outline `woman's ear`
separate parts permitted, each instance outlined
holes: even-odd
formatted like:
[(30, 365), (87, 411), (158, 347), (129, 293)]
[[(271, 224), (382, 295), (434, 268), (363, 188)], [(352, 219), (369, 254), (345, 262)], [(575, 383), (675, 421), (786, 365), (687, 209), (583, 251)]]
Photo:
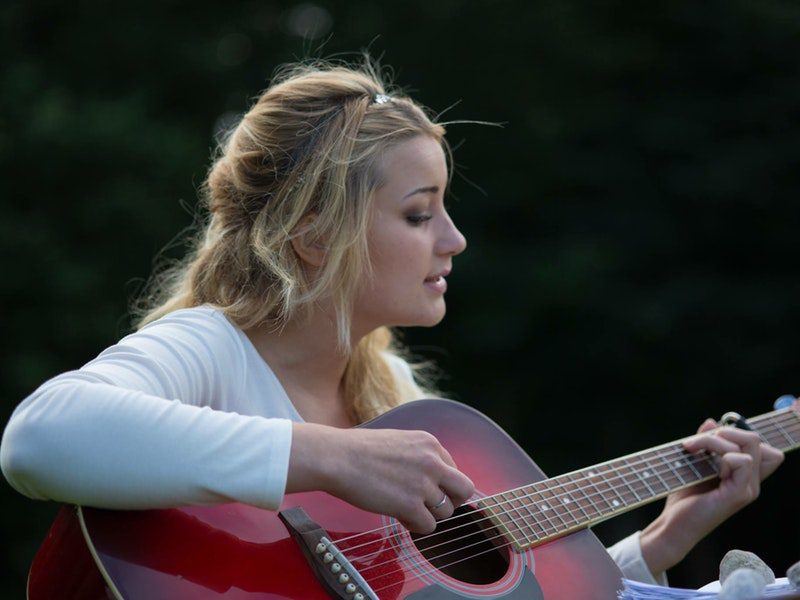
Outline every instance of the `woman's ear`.
[(303, 217), (292, 232), (291, 241), (294, 250), (301, 259), (309, 265), (317, 268), (322, 266), (327, 250), (325, 246), (321, 241), (314, 229), (314, 222), (317, 217), (316, 213), (310, 213)]

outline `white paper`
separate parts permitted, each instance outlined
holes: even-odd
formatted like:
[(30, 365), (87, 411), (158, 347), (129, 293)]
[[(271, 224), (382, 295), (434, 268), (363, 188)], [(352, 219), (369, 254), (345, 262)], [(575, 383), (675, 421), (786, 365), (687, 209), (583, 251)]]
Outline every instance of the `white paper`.
[[(718, 581), (713, 582), (697, 590), (667, 587), (643, 583), (623, 578), (624, 588), (618, 595), (619, 600), (648, 600), (681, 599), (715, 600), (719, 598), (718, 593), (720, 586)], [(785, 577), (777, 578), (775, 583), (767, 586), (761, 598), (779, 598), (791, 593), (798, 594), (792, 586)]]

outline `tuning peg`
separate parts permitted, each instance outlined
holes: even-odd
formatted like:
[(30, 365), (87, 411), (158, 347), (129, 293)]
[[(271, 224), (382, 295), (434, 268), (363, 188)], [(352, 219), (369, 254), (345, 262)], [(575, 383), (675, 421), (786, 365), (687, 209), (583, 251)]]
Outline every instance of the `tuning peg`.
[(790, 394), (786, 394), (779, 397), (774, 403), (774, 409), (777, 410), (790, 407), (794, 402), (797, 398)]

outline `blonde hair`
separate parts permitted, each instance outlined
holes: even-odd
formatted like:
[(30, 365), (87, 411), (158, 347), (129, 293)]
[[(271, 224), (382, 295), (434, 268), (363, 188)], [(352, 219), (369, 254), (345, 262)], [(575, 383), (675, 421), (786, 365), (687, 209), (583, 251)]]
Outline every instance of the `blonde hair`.
[[(206, 215), (187, 258), (154, 273), (143, 296), (133, 308), (137, 328), (180, 308), (207, 305), (215, 307), (243, 329), (266, 325), (278, 328), (290, 320), (308, 315), (315, 301), (325, 296), (333, 299), (340, 348), (350, 354), (342, 385), (352, 419), (362, 422), (410, 398), (414, 388), (401, 380), (389, 364), (389, 355), (404, 353), (391, 329), (379, 327), (350, 348), (350, 317), (357, 284), (370, 270), (366, 239), (372, 195), (381, 186), (380, 157), (394, 144), (422, 134), (438, 140), (450, 158), (443, 125), (436, 124), (423, 107), (383, 83), (379, 67), (367, 58), (357, 67), (317, 60), (283, 67), (239, 123), (220, 144), (201, 190)], [(301, 235), (324, 241), (325, 260), (313, 281), (306, 277), (302, 259), (295, 253), (291, 239)], [(390, 95), (391, 101), (375, 102), (377, 95)]]

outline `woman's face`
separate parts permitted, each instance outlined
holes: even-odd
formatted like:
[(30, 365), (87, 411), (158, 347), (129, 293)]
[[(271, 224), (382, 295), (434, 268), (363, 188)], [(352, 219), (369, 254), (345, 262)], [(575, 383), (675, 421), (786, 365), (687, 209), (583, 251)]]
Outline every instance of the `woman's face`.
[(466, 240), (456, 227), (445, 209), (443, 197), (447, 180), (446, 159), (440, 144), (433, 137), (420, 135), (395, 145), (387, 151), (379, 167), (385, 184), (376, 191), (367, 239), (373, 271), (371, 278), (364, 282), (354, 305), (354, 323), (369, 329), (384, 325), (395, 326), (433, 326), (445, 315), (446, 276), (451, 272), (453, 257), (465, 250)]

